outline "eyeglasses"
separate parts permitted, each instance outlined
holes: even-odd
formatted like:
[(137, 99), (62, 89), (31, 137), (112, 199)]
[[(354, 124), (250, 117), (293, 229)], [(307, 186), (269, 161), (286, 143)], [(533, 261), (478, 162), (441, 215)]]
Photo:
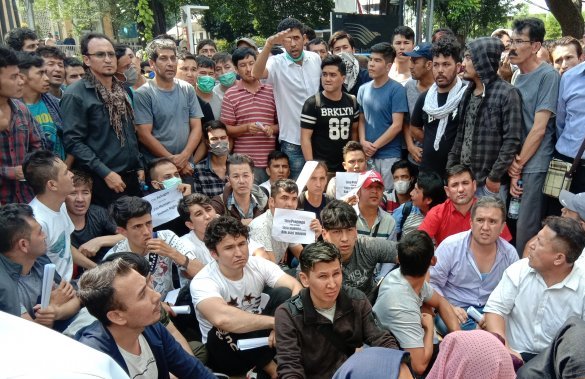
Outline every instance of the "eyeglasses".
[(105, 59), (106, 57), (114, 59), (116, 56), (115, 52), (111, 51), (107, 52), (105, 52), (89, 53), (85, 55), (90, 56), (94, 56), (99, 59)]
[(514, 39), (510, 41), (510, 46), (523, 44), (524, 43), (533, 43), (533, 41), (529, 40)]

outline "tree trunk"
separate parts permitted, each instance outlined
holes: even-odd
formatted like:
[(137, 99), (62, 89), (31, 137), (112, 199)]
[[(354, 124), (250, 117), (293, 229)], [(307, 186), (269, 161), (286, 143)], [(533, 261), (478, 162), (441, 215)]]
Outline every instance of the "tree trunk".
[(166, 21), (164, 5), (158, 0), (152, 0), (152, 8), (154, 16), (153, 36), (155, 36), (166, 33)]
[(581, 12), (581, 0), (545, 0), (548, 7), (551, 12), (560, 24), (563, 36), (572, 36), (578, 39), (584, 38), (584, 21)]

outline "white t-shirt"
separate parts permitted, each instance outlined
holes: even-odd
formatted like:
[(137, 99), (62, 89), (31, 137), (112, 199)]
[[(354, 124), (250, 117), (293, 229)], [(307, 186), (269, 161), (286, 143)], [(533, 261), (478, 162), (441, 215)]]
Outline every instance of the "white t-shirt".
[(180, 240), (186, 244), (191, 244), (194, 248), (194, 253), (199, 261), (204, 265), (209, 263), (214, 260), (211, 256), (210, 252), (206, 246), (203, 241), (199, 240), (194, 231), (192, 231), (180, 237)]
[(218, 297), (223, 299), (229, 304), (247, 312), (259, 314), (262, 292), (265, 286), (274, 287), (276, 283), (285, 273), (274, 263), (260, 257), (250, 256), (247, 264), (243, 269), (243, 278), (237, 281), (228, 280), (220, 271), (218, 263), (214, 261), (204, 267), (191, 281), (190, 288), (192, 300), (196, 310), (196, 315), (199, 322), (202, 335), (202, 342), (206, 344), (208, 331), (214, 326), (199, 312), (197, 305), (202, 301), (211, 298)]
[[(147, 253), (144, 257), (151, 263), (151, 271), (154, 289), (161, 294), (163, 300), (169, 291), (174, 290), (172, 275), (172, 266), (174, 263), (171, 258)], [(157, 232), (157, 238), (159, 238), (183, 255), (187, 256), (191, 259), (197, 259), (193, 245), (184, 243), (176, 234), (168, 230), (162, 230)], [(104, 257), (105, 258), (115, 253), (122, 252), (131, 252), (128, 239), (120, 241), (110, 249)], [(190, 281), (183, 276), (184, 268), (177, 265), (180, 273), (179, 278), (182, 287)]]
[(34, 217), (41, 226), (43, 231), (46, 235), (47, 249), (46, 253), (49, 258), (56, 266), (56, 271), (64, 280), (69, 281), (72, 279), (73, 269), (73, 264), (71, 250), (71, 234), (74, 230), (74, 226), (68, 214), (64, 202), (61, 206), (59, 212), (55, 212), (42, 203), (36, 197), (29, 203), (34, 213)]
[(145, 338), (140, 334), (138, 338), (141, 351), (141, 355), (135, 355), (118, 346), (118, 348), (129, 370), (130, 378), (137, 379), (158, 379), (158, 369), (155, 358)]
[(288, 248), (297, 246), (297, 244), (279, 241), (275, 240), (272, 236), (273, 216), (271, 211), (267, 209), (267, 211), (253, 220), (249, 225), (250, 233), (250, 238), (259, 243), (267, 252), (271, 252), (275, 255), (276, 263), (281, 263)]
[(268, 192), (269, 197), (271, 193), (271, 185), (270, 180), (268, 180), (260, 184), (260, 188), (261, 187), (265, 188)]

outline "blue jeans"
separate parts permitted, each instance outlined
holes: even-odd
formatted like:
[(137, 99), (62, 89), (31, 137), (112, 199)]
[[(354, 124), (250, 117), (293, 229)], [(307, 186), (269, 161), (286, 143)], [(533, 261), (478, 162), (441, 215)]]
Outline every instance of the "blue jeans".
[[(300, 145), (296, 145), (285, 141), (280, 142), (281, 151), (288, 155), (291, 175), (290, 176), (291, 179), (296, 180), (303, 168), (305, 163), (305, 160), (303, 155), (302, 150)], [(299, 188), (299, 192), (304, 189)]]
[[(438, 333), (444, 336), (448, 333), (447, 327), (438, 313), (435, 318), (435, 324), (437, 332)], [(470, 316), (466, 321), (460, 325), (461, 330), (467, 330), (465, 331), (474, 330), (477, 328), (477, 324)], [(475, 307), (476, 311), (477, 309), (483, 316), (484, 310), (483, 312), (484, 307)]]

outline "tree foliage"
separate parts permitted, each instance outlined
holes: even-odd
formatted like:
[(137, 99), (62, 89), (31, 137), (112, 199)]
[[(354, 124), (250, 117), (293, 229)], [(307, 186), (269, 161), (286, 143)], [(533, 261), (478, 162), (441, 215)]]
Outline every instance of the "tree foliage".
[(545, 0), (548, 7), (551, 12), (558, 21), (561, 29), (563, 36), (572, 36), (578, 39), (583, 37), (585, 23), (582, 13), (582, 0)]

